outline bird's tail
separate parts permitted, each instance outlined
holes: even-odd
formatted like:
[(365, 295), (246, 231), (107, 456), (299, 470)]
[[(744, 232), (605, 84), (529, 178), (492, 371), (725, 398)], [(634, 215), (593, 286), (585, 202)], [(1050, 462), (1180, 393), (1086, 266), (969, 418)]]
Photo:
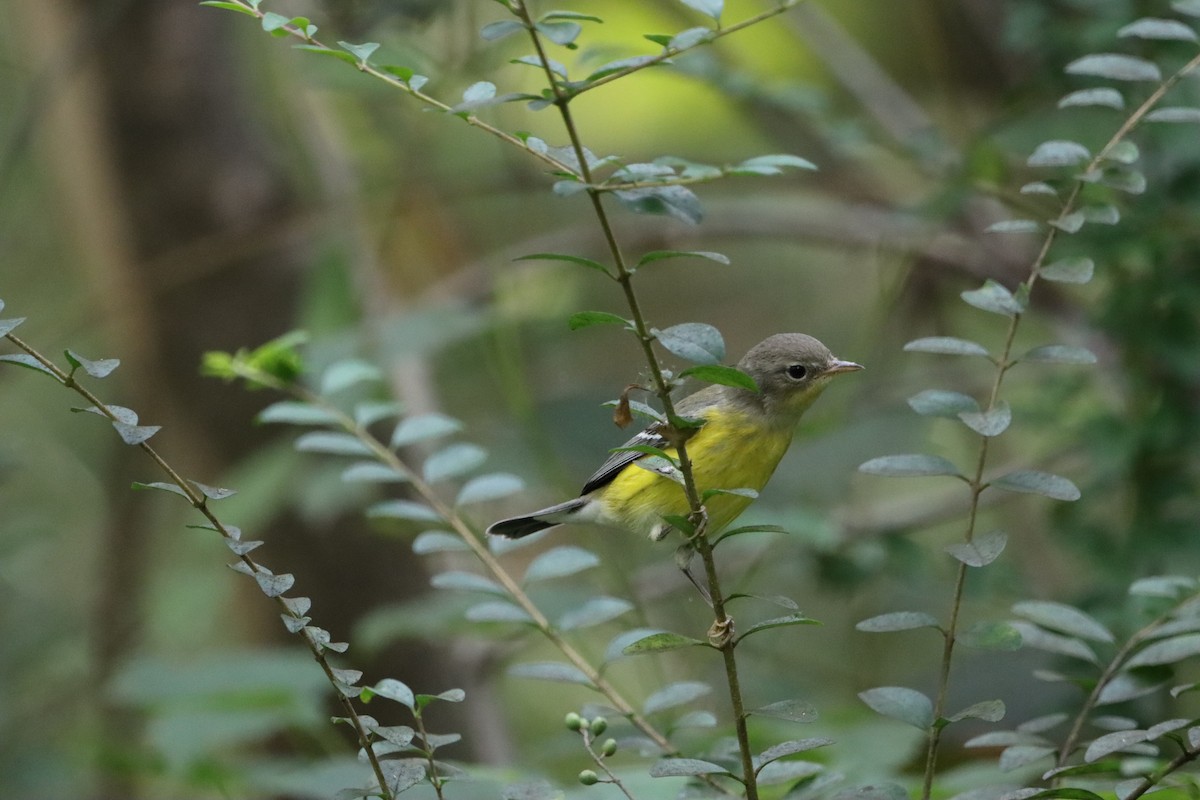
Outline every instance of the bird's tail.
[(521, 538), (537, 532), (572, 520), (575, 515), (589, 503), (588, 499), (581, 497), (525, 515), (506, 519), (495, 522), (486, 529), (487, 535), (494, 535), (512, 539)]

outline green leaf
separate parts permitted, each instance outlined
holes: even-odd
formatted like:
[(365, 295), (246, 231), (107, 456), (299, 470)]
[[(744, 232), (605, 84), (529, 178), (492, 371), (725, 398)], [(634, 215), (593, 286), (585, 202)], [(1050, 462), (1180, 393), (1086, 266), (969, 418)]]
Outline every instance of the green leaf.
[(643, 636), (624, 646), (621, 650), (622, 655), (637, 655), (662, 652), (692, 646), (707, 646), (707, 643), (700, 640), (678, 634), (667, 632), (657, 632)]
[(1130, 165), (1137, 162), (1141, 156), (1137, 145), (1132, 142), (1124, 139), (1116, 144), (1104, 154), (1106, 159), (1124, 165)]
[[(761, 532), (787, 534), (790, 532), (782, 526), (772, 524), (753, 524), (723, 531), (716, 541), (721, 541), (731, 537), (750, 533)], [(759, 595), (740, 595), (738, 596), (757, 597)]]
[(1161, 72), (1155, 63), (1143, 59), (1121, 54), (1093, 54), (1077, 59), (1066, 66), (1065, 72), (1069, 74), (1088, 75), (1115, 80), (1160, 82), (1162, 78)]
[[(111, 359), (89, 360), (68, 349), (64, 352), (67, 359), (73, 368), (83, 368), (86, 374), (97, 379), (102, 379), (112, 373), (120, 364), (120, 359)], [(5, 323), (0, 321), (0, 336), (8, 331), (2, 329)]]
[(1166, 685), (1164, 672), (1170, 676), (1170, 670), (1142, 667), (1134, 671), (1124, 672), (1116, 676), (1105, 684), (1096, 698), (1095, 705), (1100, 706), (1127, 702), (1157, 692)]
[(951, 418), (957, 418), (960, 413), (969, 412), (978, 412), (980, 409), (977, 401), (973, 398), (960, 392), (943, 390), (925, 390), (909, 398), (907, 402), (916, 413), (926, 416), (937, 416)]
[(968, 428), (985, 437), (994, 437), (999, 435), (1007, 429), (1011, 422), (1011, 409), (1006, 401), (1001, 400), (992, 408), (985, 411), (966, 411), (958, 413), (958, 417)]
[(1001, 622), (979, 622), (972, 625), (957, 635), (957, 641), (965, 646), (977, 649), (997, 651), (1011, 651), (1019, 649), (1022, 645), (1024, 640), (1020, 631), (1012, 625)]
[(1022, 219), (1011, 219), (998, 221), (987, 226), (984, 230), (985, 233), (1037, 233), (1041, 228), (1040, 224), (1034, 220)]
[[(1012, 771), (1031, 764), (1055, 753), (1055, 748), (1047, 746), (1017, 745), (1007, 748), (1002, 752), (999, 761), (999, 768), (1003, 771)], [(1037, 795), (1029, 795), (1021, 800), (1029, 800)]]
[(118, 421), (113, 421), (112, 425), (125, 444), (130, 445), (138, 445), (144, 443), (156, 434), (161, 428), (161, 426), (143, 426), (131, 425)]
[(1091, 616), (1076, 608), (1061, 603), (1046, 601), (1025, 601), (1016, 603), (1011, 609), (1014, 613), (1043, 627), (1073, 636), (1104, 642), (1113, 642), (1114, 638), (1111, 632)]
[(261, 24), (263, 30), (273, 34), (277, 32), (286, 35), (286, 31), (281, 30), (289, 23), (289, 18), (274, 12), (267, 12), (262, 15)]
[(337, 44), (345, 50), (352, 54), (360, 63), (366, 64), (371, 55), (381, 46), (377, 43), (369, 42), (358, 44), (354, 44), (343, 41), (338, 41)]
[(429, 530), (421, 533), (413, 540), (412, 549), (415, 554), (422, 555), (445, 552), (464, 552), (470, 549), (460, 536), (449, 532), (437, 530)]
[(535, 29), (556, 44), (566, 46), (570, 49), (574, 48), (574, 41), (583, 30), (578, 23), (568, 21), (535, 22)]
[(465, 613), (466, 619), (473, 622), (487, 622), (532, 624), (533, 620), (528, 613), (516, 605), (505, 601), (488, 601), (469, 607)]
[(1027, 165), (1031, 167), (1047, 167), (1072, 166), (1086, 162), (1091, 159), (1091, 152), (1085, 147), (1077, 142), (1066, 140), (1053, 140), (1040, 143), (1027, 160)]
[(933, 706), (929, 698), (920, 692), (909, 688), (892, 686), (869, 689), (858, 694), (859, 698), (871, 708), (881, 715), (898, 720), (922, 730), (928, 730), (934, 723)]
[(471, 85), (463, 92), (462, 99), (462, 103), (454, 110), (460, 110), (484, 104), (496, 97), (496, 85), (487, 81), (480, 81)]
[(382, 375), (378, 368), (364, 361), (358, 360), (343, 360), (333, 364), (325, 370), (321, 380), (321, 393), (327, 395), (335, 394), (362, 382), (377, 382), (382, 380)]
[(393, 401), (382, 401), (380, 402), (367, 402), (356, 404), (354, 411), (354, 417), (357, 424), (365, 428), (385, 419), (398, 416), (402, 413), (403, 407), (400, 403)]
[(643, 708), (643, 714), (649, 715), (689, 703), (712, 692), (712, 687), (706, 683), (691, 681), (682, 681), (673, 683), (654, 693), (646, 699)]
[(814, 171), (818, 169), (816, 165), (810, 161), (797, 156), (786, 154), (775, 154), (750, 158), (729, 169), (729, 173), (735, 175), (744, 174), (767, 175), (781, 174), (784, 168), (794, 168)]
[(568, 545), (553, 548), (540, 554), (531, 562), (526, 570), (524, 578), (525, 583), (566, 577), (597, 566), (601, 563), (599, 557), (590, 551), (576, 546)]
[(1136, 653), (1126, 662), (1125, 667), (1129, 668), (1167, 664), (1172, 664), (1200, 654), (1200, 633), (1193, 633), (1170, 638), (1156, 642), (1147, 646)]
[(835, 740), (825, 737), (813, 737), (782, 742), (771, 747), (754, 757), (757, 772), (770, 763), (782, 758), (799, 753), (834, 744)]
[(1084, 762), (1092, 763), (1108, 755), (1125, 750), (1132, 745), (1145, 742), (1147, 738), (1147, 732), (1143, 730), (1122, 730), (1100, 736), (1089, 744), (1084, 755)]
[(258, 572), (253, 575), (262, 592), (269, 598), (279, 597), (291, 588), (295, 582), (294, 576), (290, 574), (283, 574), (275, 575)]
[(1200, 122), (1200, 108), (1190, 107), (1160, 107), (1148, 113), (1145, 118), (1146, 121), (1155, 122), (1180, 123), (1195, 123)]
[(370, 456), (372, 452), (369, 446), (351, 434), (325, 431), (317, 431), (304, 434), (296, 439), (294, 446), (297, 451), (332, 454), (346, 456)]
[(411, 709), (415, 708), (415, 696), (412, 690), (405, 684), (398, 680), (390, 678), (381, 679), (374, 687), (364, 687), (361, 694), (362, 702), (368, 702), (376, 696), (397, 702)]
[(1078, 638), (1056, 634), (1045, 630), (1038, 626), (1019, 620), (1009, 624), (1020, 634), (1022, 645), (1049, 652), (1067, 656), (1087, 661), (1091, 663), (1097, 663), (1096, 655), (1090, 647)]
[(1039, 494), (1054, 499), (1066, 501), (1074, 501), (1079, 499), (1081, 494), (1078, 488), (1068, 479), (1048, 473), (1031, 470), (1018, 470), (992, 481), (991, 486), (1009, 491)]
[(650, 214), (667, 214), (691, 225), (697, 225), (703, 220), (703, 211), (697, 196), (687, 187), (679, 185), (667, 185), (614, 191), (613, 195), (621, 204), (635, 213)]
[(926, 628), (940, 629), (940, 625), (937, 619), (923, 612), (900, 611), (881, 614), (858, 622), (855, 626), (857, 630), (865, 632), (892, 632)]
[(1058, 109), (1076, 106), (1101, 106), (1120, 110), (1125, 107), (1125, 102), (1121, 93), (1117, 90), (1110, 87), (1097, 87), (1072, 92), (1060, 99), (1057, 104)]
[(1191, 27), (1177, 20), (1146, 17), (1139, 19), (1120, 28), (1117, 33), (1118, 37), (1132, 37), (1158, 40), (1197, 41), (1197, 34)]
[(670, 777), (686, 777), (715, 774), (720, 775), (731, 775), (727, 769), (717, 764), (699, 759), (679, 758), (667, 758), (659, 761), (650, 766), (649, 776), (653, 778)]
[(503, 498), (522, 491), (525, 487), (524, 481), (518, 476), (508, 473), (499, 472), (483, 475), (469, 479), (460, 491), (455, 501), (455, 506), (461, 506)]
[(495, 581), (487, 577), (476, 573), (456, 570), (452, 570), (435, 574), (430, 579), (430, 585), (438, 589), (486, 593), (504, 596), (508, 596), (507, 590)]
[(496, 41), (518, 32), (522, 31), (526, 28), (521, 22), (514, 20), (501, 20), (487, 24), (481, 29), (480, 34), (483, 39), (489, 41)]
[(909, 794), (907, 790), (895, 783), (880, 783), (863, 786), (859, 786), (837, 792), (834, 796), (834, 800), (909, 800)]
[(1051, 226), (1070, 234), (1078, 232), (1086, 221), (1086, 216), (1081, 212), (1075, 212), (1066, 214), (1048, 222)]
[(263, 424), (274, 423), (301, 425), (324, 425), (335, 424), (339, 421), (337, 415), (331, 411), (309, 403), (294, 401), (279, 401), (263, 409), (256, 417), (256, 421)]
[(1112, 170), (1104, 173), (1101, 179), (1102, 184), (1127, 193), (1136, 195), (1144, 193), (1147, 187), (1147, 182), (1144, 174), (1136, 170)]
[(728, 257), (720, 253), (708, 251), (689, 251), (661, 250), (647, 253), (640, 258), (636, 265), (635, 269), (657, 261), (676, 258), (700, 258), (726, 265), (731, 263)]
[(605, 596), (589, 598), (584, 604), (576, 608), (564, 612), (558, 620), (557, 627), (562, 631), (575, 630), (602, 624), (611, 621), (635, 608), (631, 603), (623, 599)]
[(752, 625), (737, 637), (737, 641), (741, 641), (750, 635), (769, 629), (781, 627), (788, 627), (798, 625), (817, 625), (822, 624), (817, 620), (807, 617), (802, 614), (792, 614), (762, 621)]
[(423, 465), (423, 474), (426, 481), (431, 484), (458, 477), (474, 470), (483, 464), (487, 458), (487, 452), (479, 446), (467, 443), (452, 444), (430, 456)]
[(1023, 185), (1018, 191), (1022, 194), (1034, 194), (1047, 195), (1057, 197), (1059, 192), (1048, 183), (1041, 181), (1034, 181)]
[(810, 779), (825, 772), (825, 766), (816, 762), (804, 760), (796, 760), (794, 761), (777, 761), (764, 766), (758, 773), (757, 782), (759, 786), (769, 786), (787, 783), (794, 784), (805, 779)]
[(980, 289), (962, 292), (961, 298), (970, 305), (983, 310), (1008, 316), (1014, 316), (1023, 313), (1025, 309), (1023, 304), (1007, 289), (992, 279), (988, 279)]
[(400, 483), (409, 481), (409, 476), (386, 464), (373, 461), (363, 461), (352, 464), (342, 472), (341, 479), (348, 483)]
[(592, 681), (577, 667), (571, 664), (560, 662), (531, 662), (515, 664), (506, 669), (509, 676), (565, 683), (592, 686)]
[(26, 318), (13, 318), (5, 320), (0, 320), (0, 337), (5, 336), (24, 322)]
[(462, 424), (458, 420), (437, 412), (433, 412), (425, 414), (408, 417), (400, 421), (392, 434), (389, 444), (391, 450), (411, 445), (424, 440), (445, 436), (461, 430)]
[(907, 352), (923, 352), (944, 354), (987, 357), (989, 354), (986, 348), (975, 342), (953, 337), (927, 337), (911, 341), (904, 345), (903, 350)]
[(206, 499), (217, 501), (222, 500), (233, 496), (237, 494), (236, 490), (218, 487), (214, 487), (195, 481), (189, 481)]
[(632, 327), (632, 321), (618, 315), (607, 312), (593, 311), (585, 311), (572, 314), (568, 323), (569, 327), (572, 331), (600, 324), (618, 324), (628, 327)]
[(947, 475), (957, 477), (962, 477), (954, 464), (943, 457), (919, 454), (902, 454), (874, 458), (860, 465), (858, 469), (862, 473), (886, 476), (901, 477), (934, 476)]
[(1174, 599), (1178, 598), (1183, 594), (1195, 591), (1197, 584), (1195, 579), (1186, 576), (1168, 575), (1148, 577), (1136, 580), (1129, 588), (1129, 594), (1148, 596), (1163, 597)]
[(523, 256), (513, 259), (518, 261), (527, 260), (541, 260), (560, 261), (577, 264), (583, 266), (599, 271), (610, 277), (614, 277), (605, 265), (591, 259), (567, 254), (546, 252), (544, 253), (536, 253)]
[(752, 710), (748, 713), (756, 715), (769, 717), (797, 723), (809, 723), (815, 721), (818, 716), (816, 708), (812, 704), (796, 699), (788, 699), (774, 702)]
[(144, 483), (140, 482), (134, 482), (131, 487), (135, 490), (149, 490), (151, 489), (165, 491), (176, 494), (186, 499), (190, 499), (184, 489), (173, 483), (159, 482)]
[(756, 393), (760, 391), (754, 379), (739, 369), (718, 364), (703, 364), (688, 368), (679, 373), (680, 378), (692, 377), (710, 383), (723, 385), (747, 390)]
[(366, 514), (369, 518), (386, 518), (425, 522), (442, 522), (442, 518), (431, 508), (421, 503), (407, 500), (391, 500), (375, 504), (367, 509)]
[(1007, 542), (1007, 536), (1003, 531), (993, 530), (976, 537), (970, 542), (962, 542), (948, 545), (945, 549), (949, 554), (962, 563), (972, 567), (981, 567), (991, 563), (1003, 552)]
[(40, 372), (49, 375), (57, 380), (58, 379), (54, 372), (32, 356), (24, 353), (17, 354), (8, 354), (0, 355), (0, 363), (10, 363)]
[(234, 2), (226, 2), (223, 0), (203, 0), (198, 5), (233, 11), (247, 15), (252, 17), (256, 16), (253, 10)]
[(1094, 274), (1094, 262), (1088, 257), (1073, 257), (1059, 260), (1043, 267), (1039, 272), (1039, 276), (1047, 280), (1066, 283), (1081, 284), (1089, 282)]
[(108, 413), (96, 406), (92, 406), (85, 409), (75, 408), (69, 409), (74, 413), (91, 413), (109, 419), (109, 412), (118, 421), (131, 425), (136, 425), (138, 421), (138, 414), (131, 409), (125, 407), (114, 405), (105, 405)]
[(317, 45), (300, 44), (294, 45), (294, 49), (310, 52), (325, 56), (333, 57), (347, 63), (357, 65), (359, 62), (349, 53)]
[(652, 332), (663, 347), (675, 355), (686, 360), (705, 365), (717, 365), (725, 358), (725, 344), (719, 331), (713, 326), (702, 323), (683, 323), (661, 330), (653, 329)]
[(989, 722), (998, 722), (1004, 718), (1006, 711), (1005, 704), (1000, 700), (989, 700), (976, 703), (947, 718), (948, 723), (958, 722), (964, 719), (979, 719)]
[(1173, 0), (1171, 4), (1172, 9), (1179, 13), (1195, 17), (1200, 17), (1200, 0)]

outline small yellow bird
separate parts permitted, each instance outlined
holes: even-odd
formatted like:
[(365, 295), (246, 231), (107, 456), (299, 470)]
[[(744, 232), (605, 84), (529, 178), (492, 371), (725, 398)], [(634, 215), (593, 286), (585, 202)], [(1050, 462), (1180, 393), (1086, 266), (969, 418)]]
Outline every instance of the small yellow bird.
[[(769, 480), (788, 447), (800, 418), (837, 374), (864, 369), (860, 364), (836, 359), (823, 343), (806, 334), (786, 333), (771, 336), (751, 349), (736, 366), (755, 380), (760, 391), (714, 384), (681, 399), (674, 408), (679, 416), (703, 420), (703, 425), (684, 441), (698, 491), (750, 489), (752, 494), (714, 494), (705, 501), (708, 531), (717, 532), (738, 517)], [(580, 497), (532, 513), (494, 522), (486, 533), (516, 539), (563, 523), (592, 523), (644, 533), (657, 542), (673, 529), (663, 516), (685, 516), (691, 511), (684, 491), (676, 481), (663, 477), (674, 469), (661, 459), (648, 462), (646, 453), (618, 448), (584, 485)], [(623, 448), (646, 445), (663, 450), (673, 458), (677, 456), (665, 423), (655, 423), (630, 439)]]

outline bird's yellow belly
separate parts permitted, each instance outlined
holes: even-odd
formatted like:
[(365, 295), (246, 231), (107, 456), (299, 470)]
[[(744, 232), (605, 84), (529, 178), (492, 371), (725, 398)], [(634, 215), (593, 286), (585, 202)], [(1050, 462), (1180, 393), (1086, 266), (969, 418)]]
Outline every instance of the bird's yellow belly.
[[(769, 480), (790, 443), (792, 431), (767, 429), (741, 414), (709, 412), (705, 425), (686, 444), (697, 487), (701, 493), (716, 489), (748, 489), (758, 492)], [(686, 516), (690, 510), (683, 487), (673, 480), (632, 464), (624, 469), (603, 491), (599, 499), (604, 507), (604, 516), (618, 526), (651, 536), (665, 515)], [(709, 533), (720, 530), (736, 519), (753, 500), (749, 497), (727, 494), (714, 494), (705, 501)]]

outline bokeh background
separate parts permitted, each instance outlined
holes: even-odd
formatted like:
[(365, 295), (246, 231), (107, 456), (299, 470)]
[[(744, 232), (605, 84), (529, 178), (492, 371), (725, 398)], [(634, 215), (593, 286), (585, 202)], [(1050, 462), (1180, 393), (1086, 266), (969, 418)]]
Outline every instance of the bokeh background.
[[(224, 516), (268, 543), (262, 560), (313, 598), (317, 622), (353, 644), (348, 663), (427, 691), (466, 687), (470, 707), (446, 713), (445, 728), (468, 734), (450, 754), (504, 774), (506, 764), (568, 783), (582, 760), (557, 721), (589, 698), (579, 689), (504, 678), (504, 664), (541, 647), (504, 630), (482, 632), (460, 619), (466, 599), (428, 588), (429, 564), (410, 553), (414, 528), (368, 524), (360, 512), (373, 495), (338, 481), (339, 464), (293, 452), (287, 432), (253, 424), (255, 412), (275, 398), (199, 375), (202, 353), (257, 345), (294, 328), (309, 331), (312, 367), (349, 355), (376, 362), (408, 410), (449, 413), (490, 453), (488, 466), (524, 476), (526, 493), (476, 511), (478, 523), (570, 496), (621, 434), (602, 405), (642, 375), (634, 340), (612, 327), (567, 331), (574, 310), (623, 310), (616, 287), (570, 264), (513, 261), (527, 252), (564, 251), (604, 259), (603, 241), (582, 197), (555, 198), (537, 162), (334, 61), (293, 50), (246, 18), (180, 0), (43, 0), (0, 5), (0, 232), (4, 315), (29, 317), (18, 333), (43, 351), (122, 359), (102, 395), (165, 428), (153, 441), (189, 477), (239, 490)], [(918, 736), (877, 720), (853, 696), (879, 683), (931, 687), (940, 645), (934, 636), (871, 637), (852, 630), (857, 619), (896, 609), (945, 613), (953, 565), (941, 549), (962, 536), (965, 496), (959, 483), (858, 476), (857, 464), (884, 453), (925, 451), (967, 460), (974, 440), (957, 422), (917, 418), (904, 399), (927, 387), (983, 394), (991, 375), (987, 363), (902, 352), (904, 342), (922, 335), (959, 335), (999, 347), (1003, 320), (966, 307), (957, 296), (990, 276), (1012, 288), (1026, 274), (1036, 240), (981, 233), (992, 221), (1050, 210), (1015, 190), (1031, 176), (1023, 157), (1042, 139), (1070, 138), (1098, 148), (1122, 120), (1113, 110), (1055, 111), (1056, 98), (1084, 84), (1061, 69), (1080, 54), (1116, 49), (1115, 30), (1140, 15), (1170, 13), (1165, 1), (1104, 0), (896, 0), (886, 3), (811, 2), (756, 28), (589, 94), (574, 107), (591, 150), (640, 162), (668, 154), (717, 165), (778, 151), (814, 160), (821, 171), (700, 186), (707, 219), (699, 226), (615, 209), (618, 233), (629, 253), (666, 248), (722, 251), (733, 265), (673, 259), (646, 269), (638, 282), (653, 325), (703, 320), (722, 329), (732, 357), (774, 331), (808, 331), (869, 370), (837, 382), (808, 416), (796, 445), (747, 519), (783, 524), (793, 533), (739, 544), (728, 567), (734, 588), (795, 597), (824, 627), (788, 630), (752, 649), (748, 682), (758, 700), (800, 695), (822, 712), (812, 731), (844, 742), (829, 758), (861, 780), (905, 772)], [(148, 461), (42, 375), (0, 369), (0, 797), (324, 797), (358, 772), (318, 671), (253, 585), (221, 566), (229, 554), (168, 494), (129, 491), (131, 481), (159, 479)], [(1200, 141), (1192, 125), (1139, 131), (1149, 191), (1125, 203), (1119, 227), (1090, 226), (1058, 251), (1094, 257), (1098, 276), (1089, 286), (1040, 285), (1017, 348), (1055, 342), (1089, 346), (1101, 359), (1096, 367), (1030, 366), (1014, 370), (1005, 388), (1016, 422), (991, 451), (994, 467), (1035, 467), (1069, 475), (1085, 492), (1073, 506), (1021, 495), (987, 497), (985, 526), (1009, 531), (1009, 552), (969, 584), (967, 621), (1002, 618), (1014, 598), (1075, 602), (1120, 627), (1123, 590), (1138, 575), (1196, 571), (1200, 358)], [(483, 42), (477, 30), (504, 11), (482, 0), (294, 1), (268, 10), (311, 16), (324, 40), (381, 41), (375, 61), (408, 65), (432, 78), (428, 91), (453, 103), (477, 79), (517, 92), (537, 86), (521, 41)], [(639, 601), (639, 623), (701, 633), (706, 610), (674, 570), (670, 548), (585, 530), (557, 533), (603, 554), (605, 566), (578, 579)], [(563, 2), (606, 21), (586, 28), (579, 50), (554, 54), (574, 70), (655, 49), (641, 34), (678, 32), (703, 20), (679, 2)], [(1003, 696), (1014, 720), (1053, 710), (1070, 691), (1028, 688), (1033, 655), (964, 652), (954, 688), (964, 701)], [(555, 115), (511, 103), (480, 112), (497, 126), (564, 143)], [(664, 669), (639, 662), (613, 671), (633, 695), (652, 689)], [(674, 672), (709, 679), (716, 663), (680, 658)], [(724, 19), (734, 22), (766, 6), (751, 0), (729, 0)], [(1163, 63), (1181, 63), (1193, 44), (1156, 44)], [(597, 656), (624, 621), (581, 645)], [(550, 606), (571, 602), (571, 586), (541, 598)], [(1182, 105), (1200, 93), (1194, 80), (1178, 88)]]

